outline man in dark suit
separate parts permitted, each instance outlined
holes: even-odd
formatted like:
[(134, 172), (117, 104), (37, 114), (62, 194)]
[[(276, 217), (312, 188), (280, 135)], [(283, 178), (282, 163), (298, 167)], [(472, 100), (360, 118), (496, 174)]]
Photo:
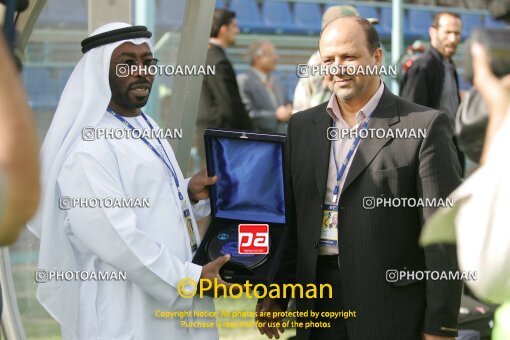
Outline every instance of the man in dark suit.
[[(322, 319), (331, 324), (329, 328), (297, 328), (297, 339), (387, 339), (391, 340), (452, 339), (457, 335), (457, 320), (460, 303), (461, 281), (420, 280), (416, 277), (393, 278), (387, 271), (456, 271), (455, 249), (445, 246), (423, 249), (418, 244), (421, 226), (434, 211), (434, 207), (368, 207), (366, 197), (430, 199), (445, 198), (460, 182), (460, 170), (451, 137), (451, 126), (445, 113), (408, 102), (392, 94), (377, 76), (339, 74), (327, 76), (332, 95), (330, 101), (293, 115), (288, 128), (288, 161), (289, 235), (284, 256), (277, 274), (276, 282), (316, 283), (330, 283), (333, 288), (333, 299), (297, 299), (297, 311), (355, 311), (357, 316), (346, 319)], [(362, 18), (350, 16), (336, 19), (324, 28), (319, 44), (322, 63), (326, 65), (381, 65), (382, 56), (377, 33), (369, 22)], [(384, 131), (384, 137), (361, 139), (351, 158), (347, 156), (353, 141), (345, 138), (330, 142), (326, 131), (333, 126), (355, 132), (365, 127)], [(256, 304), (259, 311), (276, 311), (286, 308), (286, 300), (273, 300), (268, 298)], [(404, 139), (390, 136), (389, 131), (423, 129), (426, 135)], [(336, 210), (338, 222), (336, 236), (324, 231), (325, 219)], [(272, 336), (279, 335), (276, 328), (262, 327), (260, 331)], [(345, 174), (337, 181), (337, 173), (345, 165)], [(339, 200), (334, 195), (335, 185), (339, 186)]]
[(229, 128), (249, 130), (253, 127), (240, 95), (235, 73), (231, 63), (228, 59), (225, 51), (230, 45), (234, 44), (239, 31), (234, 12), (224, 9), (215, 9), (206, 59), (206, 65), (215, 65), (215, 74), (204, 76), (199, 104), (195, 135), (199, 153), (203, 161), (204, 160), (203, 137), (205, 128)]
[(286, 123), (290, 118), (292, 114), (292, 106), (287, 98), (285, 90), (277, 78), (272, 74), (276, 67), (278, 58), (272, 43), (268, 41), (261, 41), (251, 44), (248, 50), (248, 55), (250, 59), (251, 69), (237, 77), (242, 98), (256, 131), (265, 132), (286, 132)]
[(448, 113), (453, 123), (460, 100), (458, 85), (458, 78), (455, 66), (453, 63), (452, 58), (461, 39), (462, 22), (460, 18), (457, 14), (448, 12), (439, 12), (435, 16), (430, 28), (429, 33), (431, 41), (431, 47), (424, 55), (417, 59), (406, 73), (401, 86), (401, 97), (417, 104), (444, 111)]

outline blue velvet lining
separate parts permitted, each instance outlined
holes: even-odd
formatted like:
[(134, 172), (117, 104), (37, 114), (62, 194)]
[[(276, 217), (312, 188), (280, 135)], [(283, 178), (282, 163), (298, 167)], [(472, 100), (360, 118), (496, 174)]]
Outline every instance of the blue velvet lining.
[(208, 146), (209, 176), (218, 175), (218, 183), (212, 187), (211, 203), (213, 208), (213, 213), (216, 217), (229, 219), (268, 223), (285, 223), (284, 183), (283, 176), (283, 143), (234, 139), (208, 136), (209, 140)]

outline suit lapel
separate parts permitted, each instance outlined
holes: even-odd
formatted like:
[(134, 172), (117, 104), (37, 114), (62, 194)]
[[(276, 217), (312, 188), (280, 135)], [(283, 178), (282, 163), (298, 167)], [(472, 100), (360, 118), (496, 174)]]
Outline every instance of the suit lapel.
[(326, 104), (321, 105), (317, 116), (313, 121), (313, 129), (312, 138), (315, 175), (315, 179), (318, 191), (322, 198), (325, 193), (327, 182), (329, 165), (330, 145), (330, 141), (327, 137), (327, 130), (332, 124), (332, 120), (326, 111), (327, 103)]
[[(342, 194), (346, 189), (361, 173), (371, 162), (384, 145), (388, 143), (393, 138), (389, 137), (384, 138), (368, 138), (361, 140), (353, 159), (343, 187)], [(385, 87), (383, 94), (373, 114), (368, 126), (369, 129), (382, 129), (386, 131), (391, 129), (391, 125), (398, 123), (400, 119), (399, 118), (397, 103), (393, 94)]]
[(271, 99), (265, 87), (265, 85), (260, 78), (254, 71), (250, 69), (250, 70), (246, 71), (250, 73), (250, 77), (254, 83), (255, 88), (258, 94), (259, 98), (261, 97), (264, 98), (261, 102), (266, 103), (271, 103)]

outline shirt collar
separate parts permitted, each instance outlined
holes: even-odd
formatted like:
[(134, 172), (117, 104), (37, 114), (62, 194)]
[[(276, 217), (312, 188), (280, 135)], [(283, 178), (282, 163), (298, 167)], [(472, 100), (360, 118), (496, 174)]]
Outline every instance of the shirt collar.
[(253, 67), (252, 66), (252, 70), (263, 83), (269, 82), (269, 75), (268, 75)]
[(437, 58), (444, 62), (446, 61), (452, 63), (454, 63), (453, 62), (452, 58), (445, 58), (435, 47), (431, 46), (430, 49), (432, 54), (436, 56), (436, 58)]
[(220, 47), (223, 51), (225, 50), (218, 41), (214, 38), (210, 38), (209, 40), (209, 44), (210, 44)]
[[(382, 96), (384, 89), (384, 83), (380, 80), (380, 85), (378, 89), (365, 105), (361, 108), (359, 112), (357, 113), (356, 118), (358, 124), (364, 121), (367, 117), (371, 115), (377, 106)], [(335, 121), (347, 124), (342, 116), (340, 107), (337, 100), (336, 95), (333, 93), (329, 101), (326, 109), (331, 118)]]

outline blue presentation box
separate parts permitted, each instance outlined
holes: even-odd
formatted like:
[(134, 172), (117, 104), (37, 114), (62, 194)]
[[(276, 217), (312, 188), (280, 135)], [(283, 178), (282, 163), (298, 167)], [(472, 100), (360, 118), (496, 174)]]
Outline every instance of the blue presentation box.
[[(211, 222), (195, 256), (193, 262), (200, 265), (204, 265), (214, 259), (225, 254), (231, 254), (231, 260), (221, 268), (220, 274), (226, 281), (242, 283), (248, 280), (252, 283), (268, 283), (272, 280), (279, 265), (287, 233), (286, 225), (288, 208), (285, 193), (287, 184), (285, 180), (285, 135), (248, 132), (223, 129), (206, 129), (204, 136), (208, 176), (218, 175), (218, 182), (210, 188)], [(261, 232), (248, 235), (244, 231), (254, 229)], [(264, 225), (268, 225), (268, 241), (264, 235)], [(238, 233), (240, 224), (253, 226), (244, 227), (242, 234)]]

